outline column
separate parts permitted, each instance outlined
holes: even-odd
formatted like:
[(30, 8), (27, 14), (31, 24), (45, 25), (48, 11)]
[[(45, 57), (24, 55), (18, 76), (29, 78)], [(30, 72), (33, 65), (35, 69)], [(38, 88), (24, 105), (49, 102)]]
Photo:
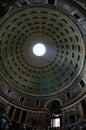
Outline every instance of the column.
[(80, 119), (83, 120), (84, 118), (82, 106), (81, 101), (79, 105), (80, 115)]
[(21, 123), (21, 119), (23, 114), (23, 110), (21, 110), (19, 117), (18, 122)]
[(62, 126), (63, 128), (65, 123), (64, 120), (64, 112), (62, 112)]
[(68, 120), (67, 124), (71, 123), (70, 122), (69, 115), (70, 117), (70, 112), (68, 110), (68, 114), (67, 112), (68, 116), (67, 114)]
[(11, 108), (12, 107), (8, 104), (6, 108), (6, 114), (8, 115), (9, 112)]
[(14, 108), (13, 112), (11, 120), (12, 119), (13, 120), (16, 112), (16, 108)]
[(27, 110), (26, 118), (25, 119), (25, 123), (28, 123), (28, 119), (29, 113)]
[(77, 122), (77, 111), (75, 111), (75, 122)]

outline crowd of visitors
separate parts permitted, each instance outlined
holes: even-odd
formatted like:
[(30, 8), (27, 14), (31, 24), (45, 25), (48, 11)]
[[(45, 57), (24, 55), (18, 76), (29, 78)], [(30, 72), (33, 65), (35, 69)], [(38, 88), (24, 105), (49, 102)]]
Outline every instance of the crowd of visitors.
[[(9, 118), (5, 116), (0, 114), (0, 130), (42, 130), (42, 129), (30, 126), (27, 124), (18, 123), (15, 121), (11, 121), (13, 120), (7, 119)], [(70, 127), (66, 127), (62, 128), (64, 127), (60, 128), (56, 128), (52, 129), (54, 128), (49, 128), (49, 130), (86, 130), (86, 122), (83, 122), (83, 124), (82, 122), (80, 126), (80, 124), (74, 125), (68, 126)]]
[[(33, 130), (33, 128), (28, 126), (28, 125), (17, 123), (14, 121), (8, 121), (2, 116), (0, 116), (0, 130)], [(34, 130), (35, 130), (35, 129), (34, 128)]]
[[(18, 123), (14, 121), (8, 119), (6, 116), (0, 115), (0, 130), (33, 130), (33, 129), (32, 127), (25, 124)], [(35, 127), (34, 129), (34, 130), (35, 130)], [(37, 130), (38, 129), (36, 129), (36, 130)]]

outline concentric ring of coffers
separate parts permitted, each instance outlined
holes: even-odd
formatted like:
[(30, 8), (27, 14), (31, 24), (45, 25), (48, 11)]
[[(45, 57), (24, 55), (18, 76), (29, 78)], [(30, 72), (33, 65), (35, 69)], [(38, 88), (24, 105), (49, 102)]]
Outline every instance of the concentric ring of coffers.
[[(74, 22), (69, 15), (64, 12), (60, 11), (62, 10), (41, 6), (37, 6), (26, 8), (25, 8), (15, 13), (6, 20), (2, 25), (0, 29), (0, 63), (1, 69), (0, 67), (1, 74), (4, 78), (12, 87), (21, 92), (27, 95), (34, 95), (32, 96), (39, 95), (44, 96), (48, 95), (52, 95), (61, 92), (65, 89), (69, 87), (79, 75), (81, 73), (83, 66), (85, 54), (85, 51), (83, 39), (81, 34), (80, 31), (77, 26)], [(33, 46), (37, 43), (43, 43), (46, 48), (46, 52), (44, 56), (38, 57), (33, 54)]]

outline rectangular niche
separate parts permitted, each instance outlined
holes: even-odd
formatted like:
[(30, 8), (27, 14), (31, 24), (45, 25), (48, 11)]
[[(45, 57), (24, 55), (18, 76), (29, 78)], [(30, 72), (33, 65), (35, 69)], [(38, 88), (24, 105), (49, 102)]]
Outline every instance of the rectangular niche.
[(22, 103), (24, 102), (24, 97), (20, 97), (19, 101)]
[(82, 89), (83, 88), (85, 87), (85, 83), (83, 79), (80, 81), (80, 85)]
[(9, 89), (7, 89), (6, 94), (8, 96), (10, 96), (12, 93), (13, 92)]

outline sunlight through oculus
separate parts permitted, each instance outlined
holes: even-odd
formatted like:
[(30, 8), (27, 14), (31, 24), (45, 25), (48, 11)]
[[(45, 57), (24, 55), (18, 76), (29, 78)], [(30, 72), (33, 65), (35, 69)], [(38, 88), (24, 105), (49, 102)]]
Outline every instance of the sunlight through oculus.
[(34, 55), (39, 56), (43, 56), (45, 54), (46, 50), (45, 46), (41, 43), (38, 43), (34, 45), (33, 50)]

